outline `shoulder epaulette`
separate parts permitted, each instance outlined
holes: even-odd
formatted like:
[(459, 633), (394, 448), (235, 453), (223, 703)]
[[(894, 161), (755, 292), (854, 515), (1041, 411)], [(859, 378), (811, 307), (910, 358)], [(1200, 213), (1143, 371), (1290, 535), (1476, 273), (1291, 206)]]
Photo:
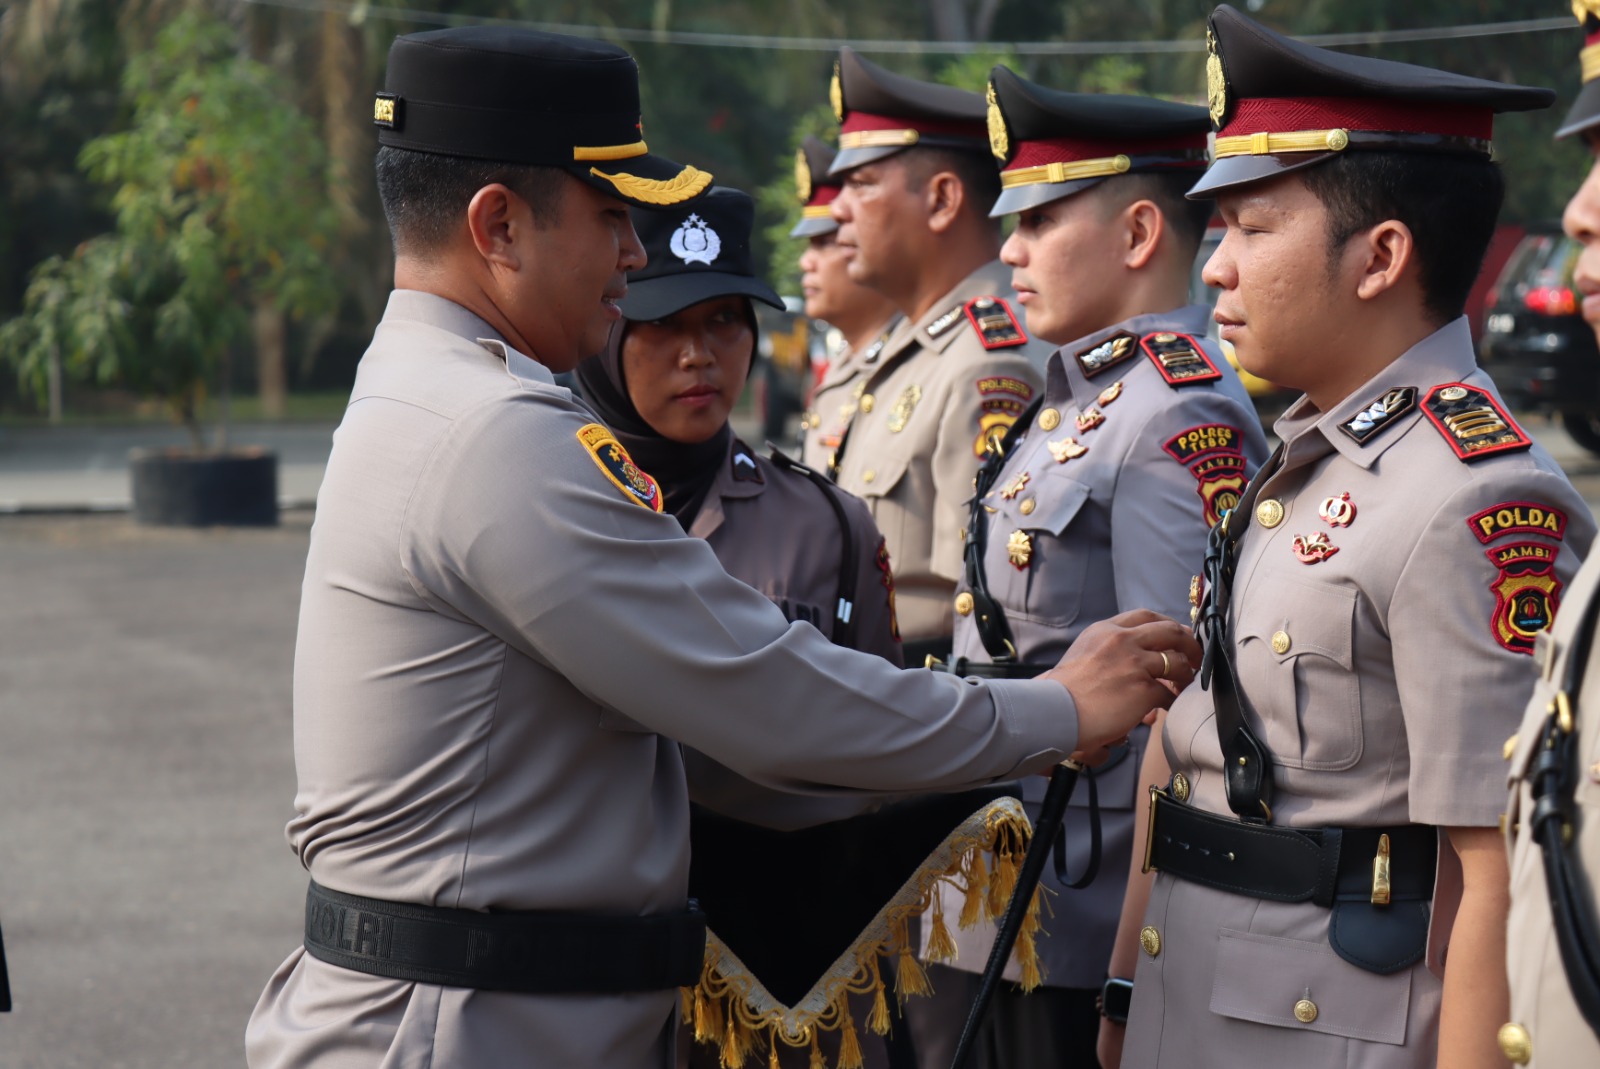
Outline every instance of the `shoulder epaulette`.
[(1090, 348), (1077, 353), (1074, 357), (1085, 377), (1092, 378), (1101, 373), (1133, 356), (1138, 349), (1138, 338), (1131, 333), (1120, 332)]
[(946, 332), (962, 318), (965, 306), (959, 305), (944, 313), (930, 323), (926, 329), (927, 335), (931, 338), (937, 338)]
[(1168, 332), (1156, 332), (1144, 336), (1141, 340), (1142, 347), (1166, 382), (1174, 388), (1219, 380), (1223, 375), (1205, 352), (1201, 344), (1191, 335)]
[(1390, 389), (1374, 400), (1353, 417), (1339, 425), (1340, 431), (1362, 446), (1383, 432), (1416, 406), (1418, 391), (1417, 387), (1405, 386)]
[(1028, 338), (1005, 300), (994, 296), (984, 296), (969, 301), (963, 306), (966, 316), (978, 334), (981, 343), (987, 351), (1026, 344)]
[(1423, 411), (1463, 462), (1471, 462), (1493, 454), (1530, 448), (1533, 442), (1492, 396), (1485, 391), (1460, 383), (1448, 383), (1431, 388), (1423, 402)]

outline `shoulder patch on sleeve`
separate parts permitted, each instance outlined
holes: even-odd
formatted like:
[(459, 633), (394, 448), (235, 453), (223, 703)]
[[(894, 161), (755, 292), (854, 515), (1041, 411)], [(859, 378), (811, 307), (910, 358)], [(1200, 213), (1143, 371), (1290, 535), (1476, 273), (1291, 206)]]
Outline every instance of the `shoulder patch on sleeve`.
[(892, 639), (896, 642), (901, 642), (901, 637), (897, 620), (895, 602), (895, 588), (890, 557), (885, 538), (881, 537), (876, 554), (875, 563), (881, 574), (881, 582), (886, 591), (890, 627)]
[(1537, 636), (1548, 629), (1559, 606), (1563, 583), (1553, 570), (1560, 547), (1542, 543), (1514, 543), (1484, 551), (1498, 570), (1490, 586), (1497, 598), (1492, 621), (1492, 635), (1501, 646), (1512, 652), (1532, 656)]
[(1526, 449), (1532, 446), (1532, 441), (1493, 397), (1484, 391), (1461, 383), (1445, 383), (1429, 391), (1423, 403), (1423, 411), (1462, 461), (1471, 462), (1496, 453)]
[(608, 480), (622, 492), (624, 497), (636, 504), (659, 513), (663, 511), (663, 499), (659, 485), (652, 478), (637, 467), (609, 428), (597, 423), (590, 423), (579, 429), (575, 435)]
[(1486, 545), (1501, 538), (1516, 534), (1534, 534), (1563, 540), (1568, 518), (1565, 512), (1548, 505), (1525, 501), (1510, 501), (1494, 505), (1468, 518), (1467, 523), (1480, 542)]
[(1226, 512), (1236, 507), (1246, 485), (1248, 462), (1242, 451), (1243, 430), (1227, 424), (1205, 424), (1186, 429), (1165, 442), (1162, 450), (1190, 469), (1198, 482), (1197, 492), (1202, 502), (1204, 523), (1209, 527), (1218, 523)]
[(1178, 387), (1219, 380), (1222, 375), (1198, 341), (1190, 335), (1167, 332), (1159, 332), (1146, 335), (1141, 339), (1141, 345), (1169, 386)]
[(985, 456), (991, 442), (998, 441), (1023, 413), (1034, 394), (1033, 386), (1014, 376), (982, 376), (975, 383), (980, 399), (978, 434), (974, 443), (974, 455), (980, 458)]
[(1137, 350), (1138, 340), (1135, 335), (1125, 332), (1120, 332), (1092, 347), (1075, 354), (1074, 358), (1086, 378), (1092, 378), (1133, 356)]
[(986, 350), (991, 350), (1024, 345), (1029, 339), (1005, 300), (994, 296), (985, 296), (968, 301), (963, 307), (967, 317), (978, 334), (981, 343)]

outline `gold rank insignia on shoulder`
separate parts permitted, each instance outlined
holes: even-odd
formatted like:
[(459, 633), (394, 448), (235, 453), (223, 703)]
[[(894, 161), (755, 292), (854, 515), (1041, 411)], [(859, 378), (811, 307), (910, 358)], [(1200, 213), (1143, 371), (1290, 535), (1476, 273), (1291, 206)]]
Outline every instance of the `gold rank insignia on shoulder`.
[(1014, 530), (1007, 539), (1007, 560), (1019, 570), (1025, 570), (1031, 559), (1032, 550), (1031, 537), (1024, 530)]
[(981, 343), (986, 350), (991, 350), (1018, 346), (1026, 343), (1028, 338), (1005, 300), (993, 296), (985, 296), (968, 301), (963, 307), (967, 317), (978, 334)]
[(1177, 387), (1210, 382), (1220, 379), (1222, 375), (1198, 341), (1190, 335), (1167, 332), (1158, 332), (1145, 336), (1141, 341), (1142, 346), (1164, 379), (1170, 386)]
[(1469, 462), (1502, 452), (1530, 449), (1532, 441), (1492, 396), (1484, 391), (1458, 382), (1433, 387), (1423, 402), (1423, 412), (1445, 438), (1460, 460)]
[(926, 329), (927, 335), (931, 338), (937, 338), (946, 332), (957, 322), (961, 319), (964, 313), (964, 306), (958, 306), (944, 313), (930, 323)]
[(1076, 354), (1074, 358), (1085, 376), (1092, 378), (1129, 358), (1137, 351), (1137, 337), (1130, 333), (1121, 333), (1111, 337), (1088, 349)]
[(636, 466), (610, 429), (598, 423), (590, 423), (580, 428), (575, 435), (606, 477), (629, 501), (659, 513), (663, 511), (663, 499), (658, 483)]
[(1397, 422), (1399, 418), (1412, 410), (1416, 405), (1418, 391), (1416, 387), (1405, 386), (1390, 389), (1369, 404), (1353, 417), (1339, 425), (1340, 431), (1359, 444), (1364, 444)]

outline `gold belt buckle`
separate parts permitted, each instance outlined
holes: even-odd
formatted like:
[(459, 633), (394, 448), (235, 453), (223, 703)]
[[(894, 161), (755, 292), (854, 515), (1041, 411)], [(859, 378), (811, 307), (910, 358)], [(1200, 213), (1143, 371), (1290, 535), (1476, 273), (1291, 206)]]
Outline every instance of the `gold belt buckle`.
[(1390, 837), (1385, 833), (1380, 835), (1376, 853), (1373, 863), (1373, 876), (1370, 900), (1373, 905), (1389, 905), (1391, 901), (1391, 870)]
[(1146, 842), (1141, 873), (1149, 873), (1152, 868), (1152, 853), (1155, 833), (1157, 798), (1170, 798), (1166, 790), (1153, 784), (1149, 789), (1150, 793), (1150, 801), (1147, 817)]

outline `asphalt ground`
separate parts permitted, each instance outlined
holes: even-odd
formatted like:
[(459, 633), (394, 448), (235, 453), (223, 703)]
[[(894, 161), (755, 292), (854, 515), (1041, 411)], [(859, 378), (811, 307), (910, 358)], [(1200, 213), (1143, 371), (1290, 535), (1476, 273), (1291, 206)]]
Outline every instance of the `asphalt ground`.
[[(291, 691), (294, 632), (311, 512), (287, 511), (277, 529), (140, 529), (123, 513), (0, 515), (0, 911), (17, 1009), (0, 1020), (0, 1069), (210, 1069), (241, 1064), (243, 1025), (268, 975), (298, 941), (305, 878), (282, 837), (293, 799)], [(110, 485), (124, 441), (112, 436), (19, 463), (13, 435), (0, 448), (0, 501), (29, 478), (67, 501), (72, 486)], [(1530, 428), (1566, 467), (1591, 507), (1600, 506), (1600, 458), (1581, 452), (1558, 428), (1530, 419)], [(288, 437), (309, 444), (308, 469), (320, 479), (316, 441), (326, 442), (327, 428), (301, 428)]]

